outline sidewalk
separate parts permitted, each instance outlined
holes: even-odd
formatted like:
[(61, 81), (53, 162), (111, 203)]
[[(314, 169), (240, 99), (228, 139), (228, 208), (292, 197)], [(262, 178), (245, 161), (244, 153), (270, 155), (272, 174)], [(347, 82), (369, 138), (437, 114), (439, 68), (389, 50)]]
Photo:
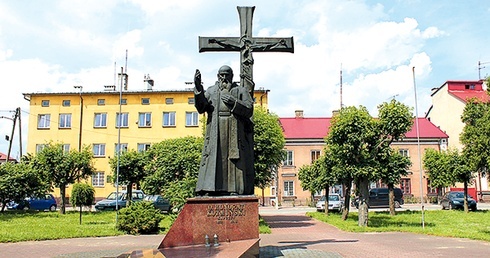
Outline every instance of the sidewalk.
[[(490, 252), (490, 243), (486, 242), (455, 238), (447, 238), (407, 233), (357, 233), (343, 232), (332, 226), (312, 219), (304, 215), (306, 211), (313, 211), (315, 208), (297, 207), (276, 209), (271, 207), (260, 207), (260, 214), (271, 226), (272, 234), (261, 234), (260, 246), (261, 258), (284, 257), (412, 257), (488, 257)], [(36, 241), (0, 244), (0, 257), (113, 257), (128, 251), (157, 248), (163, 238), (163, 235), (126, 236), (90, 238), (67, 239), (44, 241)]]

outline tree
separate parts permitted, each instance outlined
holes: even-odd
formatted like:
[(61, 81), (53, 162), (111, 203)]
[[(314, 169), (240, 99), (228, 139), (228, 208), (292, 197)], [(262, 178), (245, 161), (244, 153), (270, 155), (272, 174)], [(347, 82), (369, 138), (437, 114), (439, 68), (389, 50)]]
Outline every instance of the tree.
[(403, 156), (396, 150), (389, 148), (391, 149), (387, 149), (387, 153), (383, 155), (381, 160), (382, 168), (380, 172), (381, 181), (387, 185), (389, 190), (389, 201), (390, 215), (394, 216), (396, 214), (395, 209), (396, 207), (395, 202), (394, 185), (399, 184), (402, 176), (408, 176), (408, 170), (411, 164), (409, 157)]
[(281, 126), (277, 115), (270, 113), (265, 109), (261, 107), (256, 107), (254, 113), (253, 119), (254, 123), (254, 160), (255, 180), (254, 185), (262, 190), (262, 202), (264, 205), (264, 189), (269, 186), (270, 186), (273, 178), (273, 172), (280, 164), (284, 160), (285, 154), (284, 145), (285, 147), (285, 141)]
[(454, 185), (458, 182), (464, 183), (464, 208), (465, 212), (468, 212), (467, 192), (468, 183), (472, 180), (472, 170), (468, 160), (464, 155), (460, 154), (457, 150), (453, 149), (441, 152), (432, 149), (428, 149), (425, 154), (423, 159), (424, 167), (428, 176), (431, 181), (431, 187), (446, 187)]
[(17, 163), (6, 162), (6, 163), (0, 165), (0, 201), (2, 204), (1, 210), (4, 211), (6, 204), (11, 201), (19, 202), (23, 200), (27, 197), (36, 196), (46, 193), (49, 188), (49, 184), (37, 173), (31, 168), (29, 164), (25, 162)]
[(401, 177), (402, 173), (406, 173), (407, 164), (405, 160), (397, 156), (390, 148), (391, 143), (400, 139), (410, 130), (413, 120), (409, 107), (393, 99), (390, 103), (384, 103), (378, 106), (379, 119), (372, 118), (364, 106), (342, 108), (339, 113), (332, 118), (331, 126), (326, 141), (331, 153), (333, 169), (339, 179), (347, 181), (354, 180), (359, 194), (359, 215), (358, 222), (359, 226), (368, 226), (368, 198), (369, 193), (368, 186), (370, 181), (382, 179), (391, 184), (390, 199), (391, 205), (394, 205), (394, 197), (393, 186)]
[(64, 151), (62, 143), (58, 143), (48, 142), (45, 146), (33, 159), (32, 164), (33, 169), (38, 173), (46, 176), (51, 184), (60, 189), (61, 205), (60, 213), (65, 215), (65, 205), (66, 187), (68, 184), (72, 184), (93, 174), (95, 170), (92, 161), (93, 154), (92, 153), (88, 146), (86, 146), (80, 151), (74, 150)]
[(188, 137), (169, 139), (152, 145), (150, 149), (145, 152), (147, 163), (145, 167), (147, 174), (142, 183), (142, 187), (146, 194), (160, 194), (168, 188), (171, 182), (176, 182), (188, 178), (197, 178), (201, 157), (201, 153), (203, 146), (203, 137), (198, 137), (188, 136)]
[(94, 202), (95, 198), (95, 190), (93, 186), (87, 184), (77, 183), (73, 185), (71, 197), (70, 201), (73, 206), (75, 207), (79, 206), (79, 214), (80, 214), (79, 218), (80, 226), (82, 223), (82, 206), (86, 206), (90, 207)]
[(465, 107), (461, 118), (463, 123), (465, 124), (463, 131), (460, 136), (460, 140), (464, 145), (462, 154), (469, 163), (469, 165), (473, 171), (477, 172), (484, 178), (489, 167), (490, 161), (490, 103), (478, 101), (477, 99), (470, 99)]
[[(135, 184), (139, 186), (141, 181), (146, 175), (145, 171), (145, 167), (146, 161), (144, 153), (133, 150), (128, 150), (120, 154), (119, 163), (117, 156), (113, 158), (109, 161), (111, 168), (113, 172), (113, 178), (117, 178), (117, 173), (119, 177), (118, 180), (118, 184), (126, 185), (128, 199), (127, 202), (127, 206), (131, 205), (131, 201), (132, 191), (132, 185)], [(119, 172), (116, 170), (119, 165)]]

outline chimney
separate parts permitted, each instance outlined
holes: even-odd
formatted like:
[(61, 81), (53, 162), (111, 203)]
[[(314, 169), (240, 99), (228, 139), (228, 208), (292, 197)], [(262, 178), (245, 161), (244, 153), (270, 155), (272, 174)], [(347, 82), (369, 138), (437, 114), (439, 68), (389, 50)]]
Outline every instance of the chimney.
[(146, 87), (146, 90), (151, 91), (153, 88), (154, 84), (154, 80), (150, 78), (150, 75), (148, 74), (144, 76), (144, 83)]
[(304, 117), (303, 114), (303, 110), (296, 110), (295, 113), (295, 118), (303, 118)]
[(332, 117), (338, 115), (340, 112), (340, 110), (333, 110), (332, 113)]

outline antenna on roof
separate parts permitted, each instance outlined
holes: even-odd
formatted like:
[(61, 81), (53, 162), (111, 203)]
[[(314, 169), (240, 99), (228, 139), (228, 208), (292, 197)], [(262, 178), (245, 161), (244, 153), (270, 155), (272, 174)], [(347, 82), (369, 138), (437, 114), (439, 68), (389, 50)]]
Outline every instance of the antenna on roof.
[(482, 62), (478, 61), (478, 76), (480, 81), (481, 79), (481, 75), (480, 70), (486, 68), (485, 66), (481, 66), (481, 65), (490, 63), (490, 62)]

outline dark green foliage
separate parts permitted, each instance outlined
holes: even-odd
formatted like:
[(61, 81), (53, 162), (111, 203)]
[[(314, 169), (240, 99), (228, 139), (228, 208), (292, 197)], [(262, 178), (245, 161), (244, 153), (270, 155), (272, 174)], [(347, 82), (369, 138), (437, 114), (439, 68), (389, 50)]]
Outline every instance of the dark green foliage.
[(159, 210), (155, 208), (151, 202), (142, 201), (140, 202), (134, 202), (131, 206), (124, 208), (119, 211), (119, 218), (117, 223), (116, 228), (128, 234), (146, 234), (157, 233), (159, 230), (159, 224), (163, 217)]
[(168, 199), (172, 206), (173, 207), (180, 211), (186, 202), (187, 199), (195, 196), (195, 191), (197, 180), (197, 178), (184, 178), (183, 180), (170, 182), (167, 188), (164, 192), (164, 196)]
[(94, 203), (95, 197), (95, 190), (93, 186), (87, 184), (81, 183), (77, 183), (73, 185), (70, 201), (73, 207), (74, 206), (78, 207), (85, 206), (90, 206)]
[(285, 147), (285, 141), (281, 126), (277, 115), (270, 113), (265, 109), (261, 107), (256, 107), (254, 111), (253, 122), (254, 120), (254, 160), (255, 180), (254, 185), (259, 188), (263, 189), (269, 186), (272, 180), (272, 172), (274, 168), (278, 167), (284, 159), (285, 155), (284, 145)]
[(60, 189), (61, 203), (60, 212), (65, 215), (65, 205), (66, 187), (68, 184), (72, 184), (81, 179), (84, 179), (93, 174), (95, 170), (92, 161), (93, 155), (91, 151), (87, 146), (82, 149), (82, 151), (72, 150), (65, 152), (62, 143), (54, 143), (50, 142), (34, 157), (30, 163), (35, 171), (44, 177), (48, 178), (49, 182)]
[(186, 178), (197, 178), (198, 171), (200, 163), (203, 146), (203, 137), (192, 137), (187, 137), (165, 140), (159, 143), (154, 144), (145, 154), (147, 158), (147, 162), (145, 169), (148, 174), (142, 183), (142, 187), (146, 194), (160, 194), (166, 190), (171, 182), (181, 181)]
[[(119, 163), (117, 156), (109, 160), (110, 165), (113, 172), (113, 178), (117, 178), (118, 171), (116, 170), (119, 164), (119, 185), (126, 185), (128, 192), (127, 191), (128, 196), (132, 196), (132, 187), (133, 183), (139, 185), (141, 180), (145, 177), (146, 173), (144, 168), (146, 163), (146, 158), (144, 153), (133, 150), (129, 150), (121, 153), (119, 159)], [(128, 200), (128, 205), (131, 205), (131, 199)]]
[(35, 196), (46, 193), (49, 189), (50, 184), (43, 180), (40, 174), (36, 173), (30, 166), (28, 163), (23, 162), (15, 164), (15, 163), (8, 162), (0, 165), (0, 202), (3, 204), (1, 208), (3, 212), (6, 204), (10, 201), (18, 202), (26, 198), (26, 197)]

